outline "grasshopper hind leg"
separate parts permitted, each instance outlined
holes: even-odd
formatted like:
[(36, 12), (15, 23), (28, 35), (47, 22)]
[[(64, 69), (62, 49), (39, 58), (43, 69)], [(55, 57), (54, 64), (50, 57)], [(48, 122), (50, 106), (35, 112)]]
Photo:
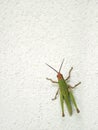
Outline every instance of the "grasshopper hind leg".
[(81, 112), (80, 111), (77, 106), (76, 102), (71, 90), (69, 92), (70, 98), (76, 109), (77, 113)]
[(62, 112), (62, 117), (64, 117), (65, 116), (64, 111), (64, 99), (62, 94), (61, 93), (60, 91), (60, 99)]

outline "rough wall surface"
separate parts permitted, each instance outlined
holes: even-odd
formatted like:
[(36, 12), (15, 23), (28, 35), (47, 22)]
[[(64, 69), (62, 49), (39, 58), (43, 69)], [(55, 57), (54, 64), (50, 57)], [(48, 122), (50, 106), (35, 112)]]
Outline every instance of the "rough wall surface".
[[(0, 130), (98, 130), (98, 1), (96, 0), (29, 0), (0, 0)], [(63, 58), (65, 58), (65, 62), (62, 69), (62, 72), (66, 78), (70, 67), (73, 66), (74, 68), (71, 76), (70, 83), (73, 85), (81, 80), (82, 84), (74, 90), (74, 94), (78, 105), (80, 109), (80, 114), (77, 114), (73, 106), (73, 113), (72, 117), (69, 116), (65, 105), (65, 118), (61, 118), (61, 109), (59, 99), (59, 95), (57, 100), (53, 102), (51, 100), (54, 96), (57, 89), (57, 86), (51, 83), (44, 78), (49, 77), (56, 80), (56, 73), (46, 66), (45, 63), (48, 63), (57, 69), (58, 69), (61, 62)]]

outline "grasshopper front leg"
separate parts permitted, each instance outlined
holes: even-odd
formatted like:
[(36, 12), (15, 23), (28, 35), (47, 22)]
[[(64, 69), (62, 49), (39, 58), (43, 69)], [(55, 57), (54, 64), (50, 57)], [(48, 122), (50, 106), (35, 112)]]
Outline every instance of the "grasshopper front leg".
[(73, 67), (71, 67), (70, 71), (69, 69), (69, 74), (67, 78), (66, 77), (65, 81), (69, 79), (71, 75), (71, 73), (73, 69)]
[[(59, 88), (56, 93), (54, 98), (51, 100), (55, 100), (56, 99), (59, 92)], [(45, 79), (49, 80), (53, 83), (59, 83), (56, 81), (51, 80), (53, 79), (48, 78)]]
[(55, 83), (59, 83), (56, 81), (51, 80), (53, 79), (48, 78), (45, 79), (52, 81), (50, 82)]

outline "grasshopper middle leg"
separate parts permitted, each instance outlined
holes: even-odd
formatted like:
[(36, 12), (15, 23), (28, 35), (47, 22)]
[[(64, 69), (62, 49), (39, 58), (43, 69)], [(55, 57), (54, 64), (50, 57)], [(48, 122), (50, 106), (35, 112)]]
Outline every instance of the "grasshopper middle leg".
[(59, 94), (59, 89), (58, 89), (55, 95), (55, 97), (51, 100), (56, 100), (57, 98), (58, 92)]
[(76, 87), (82, 83), (80, 82), (76, 84), (72, 87), (71, 85), (68, 85), (69, 89), (71, 88), (72, 89)]

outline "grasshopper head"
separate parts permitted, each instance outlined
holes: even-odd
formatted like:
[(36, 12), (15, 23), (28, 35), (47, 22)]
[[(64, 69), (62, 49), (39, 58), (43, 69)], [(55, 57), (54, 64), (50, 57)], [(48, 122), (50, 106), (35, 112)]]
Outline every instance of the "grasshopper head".
[(63, 77), (61, 73), (59, 71), (57, 75), (58, 80), (62, 79)]

